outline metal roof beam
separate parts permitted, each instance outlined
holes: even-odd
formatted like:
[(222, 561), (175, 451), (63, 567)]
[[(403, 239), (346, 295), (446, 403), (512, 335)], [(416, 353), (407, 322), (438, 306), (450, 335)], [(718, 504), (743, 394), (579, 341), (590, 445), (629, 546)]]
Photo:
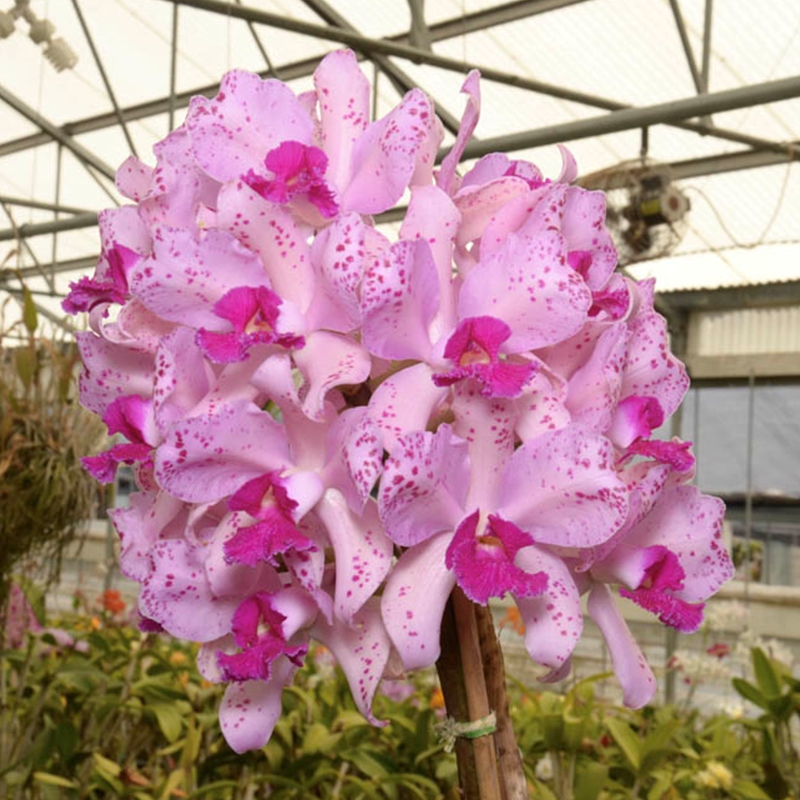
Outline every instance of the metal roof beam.
[(50, 139), (60, 142), (76, 156), (84, 165), (91, 166), (107, 177), (113, 182), (115, 177), (115, 171), (101, 159), (92, 152), (76, 141), (68, 134), (48, 120), (0, 84), (0, 99), (42, 130)]
[[(518, 0), (466, 15), (448, 19), (430, 26), (432, 41), (437, 42), (496, 26), (505, 24), (559, 8), (582, 3), (588, 0)], [(279, 74), (281, 80), (290, 81), (311, 75), (324, 54), (262, 71), (263, 78)], [(67, 123), (60, 128), (68, 135), (76, 135), (117, 125), (117, 119), (113, 112), (98, 115)], [(170, 107), (170, 96), (129, 106), (121, 110), (126, 121), (133, 121), (168, 112)], [(33, 134), (0, 144), (0, 156), (5, 155), (49, 143), (51, 138), (45, 134)], [(219, 83), (215, 82), (175, 95), (175, 108), (186, 108), (194, 95), (212, 96), (218, 91)], [(388, 41), (404, 43), (409, 41), (410, 32), (387, 37)]]
[[(603, 115), (492, 138), (469, 144), (465, 151), (464, 158), (476, 158), (494, 151), (514, 151), (640, 128), (658, 124), (675, 124), (693, 117), (789, 99), (800, 96), (800, 75), (787, 78), (714, 93), (705, 94), (645, 107), (627, 108)], [(773, 143), (776, 149), (788, 159), (790, 151), (796, 156), (796, 148), (788, 144)], [(712, 126), (709, 135), (716, 130)]]
[(5, 241), (30, 238), (35, 236), (84, 228), (91, 227), (97, 224), (97, 214), (93, 212), (85, 212), (63, 219), (53, 220), (46, 222), (24, 224), (15, 229), (0, 230), (0, 241)]
[(89, 209), (28, 199), (8, 196), (4, 195), (0, 195), (0, 204), (4, 203), (11, 206), (16, 206), (37, 209), (54, 212), (63, 213), (76, 214), (91, 213)]
[[(51, 274), (57, 274), (78, 271), (93, 268), (97, 265), (100, 255), (78, 258), (52, 264), (45, 264)], [(39, 277), (40, 274), (36, 266), (29, 266), (16, 269), (0, 269), (0, 285), (8, 283), (8, 281), (21, 279), (24, 280), (31, 277)]]

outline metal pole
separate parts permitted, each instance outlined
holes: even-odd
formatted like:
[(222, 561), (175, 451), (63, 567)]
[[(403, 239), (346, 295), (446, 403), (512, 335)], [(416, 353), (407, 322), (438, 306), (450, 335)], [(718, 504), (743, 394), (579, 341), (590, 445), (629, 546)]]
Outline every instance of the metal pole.
[(704, 23), (703, 54), (701, 80), (703, 92), (707, 92), (709, 88), (711, 49), (711, 38), (713, 14), (713, 0), (706, 0), (705, 6)]
[[(50, 266), (50, 273), (55, 274), (78, 271), (95, 267), (99, 259), (100, 255), (94, 255), (61, 262)], [(9, 280), (25, 279), (32, 276), (36, 276), (40, 274), (36, 267), (23, 267), (15, 270), (4, 269), (0, 269), (0, 289), (4, 289)]]
[(0, 99), (26, 118), (38, 127), (51, 138), (60, 142), (76, 156), (83, 164), (92, 166), (113, 182), (115, 178), (115, 171), (105, 162), (66, 133), (60, 128), (52, 123), (0, 84)]
[(22, 225), (15, 229), (0, 230), (0, 241), (7, 241), (17, 239), (22, 239), (57, 232), (91, 227), (97, 224), (97, 214), (92, 212), (80, 213), (68, 218), (40, 223), (31, 223)]
[(126, 123), (125, 119), (119, 106), (108, 77), (90, 31), (80, 8), (78, 0), (72, 0), (73, 6), (101, 77), (112, 105), (119, 124), (122, 129), (128, 145), (132, 153), (136, 156), (137, 152)]
[(698, 94), (706, 91), (706, 87), (703, 85), (702, 78), (697, 66), (692, 49), (683, 17), (677, 0), (670, 0), (670, 4), (690, 71), (696, 90)]
[(505, 151), (526, 149), (658, 124), (667, 124), (697, 116), (779, 101), (800, 96), (800, 75), (792, 77), (715, 93), (696, 96), (645, 107), (624, 109), (603, 115), (524, 132), (491, 138), (467, 146), (464, 158), (476, 158), (497, 150)]
[[(60, 201), (62, 165), (63, 145), (58, 142), (57, 147), (54, 206), (55, 206), (53, 219), (56, 223), (59, 218), (58, 206)], [(57, 262), (57, 255), (58, 233), (54, 230), (52, 237), (51, 259), (50, 264), (51, 270), (53, 265)], [(51, 271), (51, 285), (54, 286), (55, 280), (55, 273)]]
[(77, 214), (81, 214), (90, 213), (88, 209), (60, 204), (56, 205), (52, 203), (8, 196), (6, 195), (0, 195), (0, 203), (4, 203), (11, 206), (16, 206), (56, 212), (60, 213)]
[(178, 26), (178, 17), (179, 7), (176, 3), (173, 8), (171, 40), (170, 86), (168, 116), (168, 132), (174, 131), (174, 122), (176, 107), (176, 84), (177, 62)]
[(753, 461), (753, 444), (755, 385), (755, 373), (751, 369), (748, 380), (748, 396), (746, 462), (745, 526), (745, 601), (749, 603), (749, 592), (751, 576), (751, 554), (750, 550), (752, 538), (752, 501), (753, 487), (752, 483)]
[[(268, 74), (276, 79), (280, 79), (280, 74), (275, 68), (252, 22), (248, 20), (247, 24), (255, 43), (263, 58), (267, 67)], [(240, 5), (242, 4), (242, 0), (235, 0)]]

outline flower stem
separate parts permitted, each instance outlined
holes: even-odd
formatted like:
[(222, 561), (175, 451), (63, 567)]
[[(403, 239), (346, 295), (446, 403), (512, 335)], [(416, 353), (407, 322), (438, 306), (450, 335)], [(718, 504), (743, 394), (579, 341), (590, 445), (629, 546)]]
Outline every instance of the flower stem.
[[(451, 596), (444, 615), (441, 638), (442, 654), (436, 663), (448, 712), (458, 722), (476, 721), (488, 716), (490, 712), (474, 606), (457, 587)], [(473, 739), (458, 738), (455, 745), (461, 789), (465, 800), (503, 800), (493, 735), (488, 735)]]

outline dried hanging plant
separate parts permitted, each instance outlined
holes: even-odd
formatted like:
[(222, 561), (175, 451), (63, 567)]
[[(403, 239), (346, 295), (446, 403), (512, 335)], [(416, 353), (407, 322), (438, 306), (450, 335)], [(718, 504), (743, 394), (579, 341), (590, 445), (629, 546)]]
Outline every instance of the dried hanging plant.
[(30, 293), (25, 289), (23, 295), (23, 318), (12, 324), (7, 324), (9, 298), (0, 310), (0, 623), (10, 589), (12, 573), (24, 565), (35, 564), (37, 580), (48, 586), (59, 575), (63, 550), (75, 537), (83, 523), (92, 516), (98, 500), (97, 485), (81, 466), (80, 457), (96, 450), (104, 439), (103, 424), (78, 404), (74, 385), (78, 356), (75, 346), (53, 331), (42, 331)]

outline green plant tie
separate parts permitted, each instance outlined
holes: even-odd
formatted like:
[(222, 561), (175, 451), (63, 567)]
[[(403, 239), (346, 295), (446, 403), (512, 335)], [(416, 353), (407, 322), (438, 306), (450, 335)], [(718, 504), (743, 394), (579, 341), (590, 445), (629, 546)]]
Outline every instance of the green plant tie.
[(457, 738), (475, 739), (492, 734), (496, 731), (496, 716), (494, 710), (486, 716), (477, 720), (464, 722), (458, 722), (451, 717), (447, 717), (435, 726), (435, 730), (443, 744), (443, 748), (446, 753), (452, 752)]

